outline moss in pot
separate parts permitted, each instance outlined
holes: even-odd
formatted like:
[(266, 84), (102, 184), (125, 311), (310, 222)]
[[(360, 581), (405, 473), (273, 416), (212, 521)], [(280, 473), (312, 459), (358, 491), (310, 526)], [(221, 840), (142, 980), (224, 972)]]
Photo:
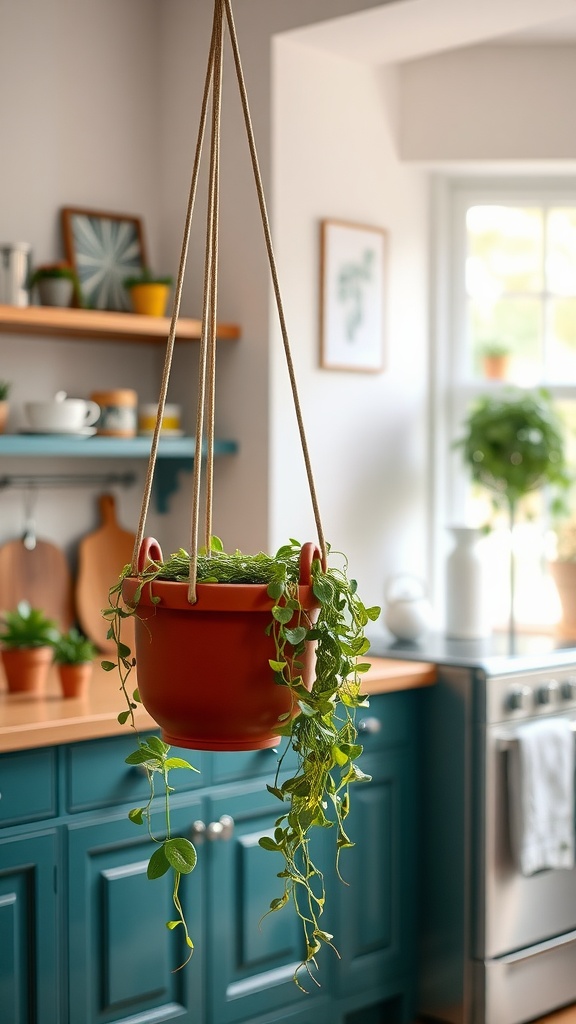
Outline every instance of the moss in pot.
[(47, 617), (42, 610), (31, 607), (29, 602), (22, 600), (15, 610), (4, 612), (1, 618), (0, 633), (1, 656), (9, 691), (43, 693), (53, 657), (54, 646), (60, 635), (55, 622)]
[[(215, 537), (211, 551), (199, 555), (197, 576), (199, 588), (208, 583), (223, 590), (246, 584), (263, 592), (268, 603), (265, 628), (271, 645), (265, 667), (272, 693), (278, 686), (287, 698), (287, 709), (275, 724), (275, 731), (287, 744), (279, 759), (277, 774), (266, 789), (282, 804), (273, 835), (262, 837), (259, 845), (280, 858), (280, 893), (262, 913), (276, 913), (291, 903), (302, 924), (305, 954), (294, 978), (298, 982), (301, 967), (311, 972), (322, 944), (332, 946), (332, 935), (321, 928), (325, 894), (322, 874), (314, 863), (309, 845), (314, 829), (333, 829), (336, 864), (342, 849), (354, 845), (345, 830), (352, 783), (370, 781), (357, 765), (363, 747), (356, 742), (355, 709), (367, 703), (360, 692), (361, 676), (369, 666), (360, 660), (370, 646), (364, 635), (365, 625), (379, 616), (379, 608), (366, 608), (358, 595), (355, 581), (348, 579), (345, 561), (342, 568), (323, 568), (319, 557), (312, 561), (310, 586), (315, 601), (314, 616), (300, 603), (300, 545), (294, 540), (280, 549), (275, 556), (226, 554)], [(182, 549), (164, 561), (154, 561), (141, 568), (135, 584), (131, 577), (133, 604), (127, 606), (121, 594), (131, 569), (127, 566), (118, 584), (111, 591), (111, 605), (105, 614), (110, 624), (110, 637), (116, 641), (119, 661), (102, 663), (106, 670), (118, 669), (128, 706), (119, 718), (136, 728), (134, 715), (141, 694), (130, 690), (130, 673), (141, 657), (137, 636), (137, 658), (122, 640), (122, 624), (127, 616), (140, 614), (139, 604), (147, 590), (160, 614), (164, 582), (187, 585), (191, 559)], [(192, 769), (191, 763), (172, 755), (170, 746), (156, 737), (141, 741), (127, 763), (143, 765), (148, 773), (153, 793), (154, 780), (159, 779), (165, 791), (167, 835), (155, 838), (156, 847), (147, 869), (150, 879), (173, 871), (173, 901), (178, 915), (167, 927), (181, 926), (191, 954), (193, 948), (179, 894), (181, 876), (192, 871), (196, 863), (196, 851), (188, 839), (172, 836), (169, 823), (170, 771), (177, 768)], [(282, 774), (285, 754), (290, 747), (296, 752), (298, 767), (288, 780)], [(150, 828), (151, 802), (130, 812), (131, 819)], [(315, 666), (308, 690), (302, 674), (310, 647), (315, 647)], [(151, 615), (144, 623), (144, 633), (153, 620)], [(231, 666), (235, 666), (235, 652), (229, 652)], [(217, 688), (217, 700), (222, 701), (221, 690)]]

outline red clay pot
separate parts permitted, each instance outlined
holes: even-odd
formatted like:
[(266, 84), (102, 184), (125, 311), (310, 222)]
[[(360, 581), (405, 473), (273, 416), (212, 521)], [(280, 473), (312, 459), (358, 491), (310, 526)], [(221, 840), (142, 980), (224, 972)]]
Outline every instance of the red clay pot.
[(93, 663), (90, 661), (75, 664), (59, 663), (57, 667), (63, 696), (66, 698), (82, 698), (87, 695), (90, 681), (92, 676), (93, 668)]
[[(214, 750), (251, 750), (274, 746), (280, 741), (276, 732), (279, 716), (290, 712), (292, 705), (288, 689), (275, 683), (268, 659), (276, 659), (275, 641), (264, 632), (271, 621), (272, 602), (265, 585), (245, 584), (197, 584), (197, 603), (189, 604), (187, 582), (154, 581), (143, 588), (137, 607), (135, 626), (138, 689), (144, 706), (160, 727), (166, 742), (180, 747)], [(321, 556), (312, 543), (303, 546), (300, 561), (299, 599), (312, 620), (319, 606), (312, 590), (311, 567), (313, 559)], [(162, 559), (160, 548), (152, 538), (143, 540), (139, 562), (140, 571), (150, 557), (157, 561)], [(312, 684), (315, 659), (314, 644), (310, 643), (303, 660), (302, 678), (309, 689)], [(123, 584), (123, 599), (130, 605), (139, 584), (138, 578), (128, 577)], [(157, 605), (152, 603), (151, 596), (161, 599)]]
[(53, 648), (49, 646), (44, 647), (24, 648), (6, 648), (1, 651), (3, 665), (9, 692), (43, 693), (46, 687), (46, 683), (53, 656)]

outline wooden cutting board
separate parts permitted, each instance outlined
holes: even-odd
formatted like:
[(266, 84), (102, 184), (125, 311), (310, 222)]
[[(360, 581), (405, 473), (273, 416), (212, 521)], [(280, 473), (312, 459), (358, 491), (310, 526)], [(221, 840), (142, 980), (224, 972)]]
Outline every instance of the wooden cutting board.
[[(78, 571), (76, 585), (76, 606), (78, 619), (81, 629), (102, 652), (111, 653), (115, 651), (114, 643), (106, 638), (108, 623), (102, 616), (102, 610), (109, 605), (109, 589), (117, 580), (124, 566), (131, 561), (135, 537), (132, 533), (123, 529), (116, 520), (115, 498), (109, 494), (102, 494), (99, 499), (101, 526), (81, 540), (78, 549)], [(122, 626), (122, 640), (133, 648), (134, 630), (132, 619), (126, 619)]]
[(74, 624), (73, 589), (72, 579), (66, 556), (62, 550), (48, 541), (37, 539), (34, 547), (30, 551), (25, 545), (23, 539), (14, 539), (0, 547), (0, 611), (13, 610), (20, 600), (27, 600), (32, 607), (40, 609), (50, 618), (54, 619), (61, 631), (66, 631)]

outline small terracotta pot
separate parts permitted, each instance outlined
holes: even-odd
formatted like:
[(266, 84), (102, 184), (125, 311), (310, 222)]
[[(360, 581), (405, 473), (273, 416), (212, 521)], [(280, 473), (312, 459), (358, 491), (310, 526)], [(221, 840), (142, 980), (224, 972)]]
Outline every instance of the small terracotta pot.
[[(280, 740), (276, 732), (279, 717), (293, 711), (291, 697), (287, 688), (276, 683), (268, 661), (276, 658), (274, 639), (265, 633), (272, 619), (271, 610), (275, 602), (268, 597), (266, 585), (244, 584), (197, 584), (197, 603), (188, 603), (188, 582), (155, 581), (143, 587), (135, 618), (136, 656), (139, 693), (145, 708), (158, 724), (167, 743), (187, 748), (217, 750), (240, 750), (261, 749), (277, 745)], [(300, 561), (299, 598), (310, 621), (316, 620), (319, 604), (313, 593), (311, 582), (311, 562), (321, 555), (312, 543), (303, 546)], [(306, 686), (311, 689), (315, 662), (315, 644), (309, 643), (303, 659), (300, 673)], [(152, 538), (143, 541), (140, 553), (139, 572), (149, 560), (162, 561), (161, 549)], [(128, 576), (123, 585), (123, 598), (130, 605), (139, 584), (138, 578)]]
[(64, 698), (79, 698), (86, 697), (93, 670), (93, 665), (92, 661), (75, 664), (70, 664), (60, 663), (57, 665), (58, 673)]
[(9, 413), (9, 405), (8, 401), (4, 400), (0, 400), (0, 433), (4, 433), (6, 429), (7, 422)]
[(53, 657), (53, 647), (22, 648), (10, 648), (2, 649), (1, 656), (9, 692), (43, 693), (46, 687), (46, 683)]

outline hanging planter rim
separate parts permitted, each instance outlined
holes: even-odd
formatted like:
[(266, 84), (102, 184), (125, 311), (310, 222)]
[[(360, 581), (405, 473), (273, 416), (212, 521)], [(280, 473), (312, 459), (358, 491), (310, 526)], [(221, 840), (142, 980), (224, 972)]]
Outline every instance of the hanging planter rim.
[[(205, 612), (270, 612), (277, 602), (268, 595), (267, 584), (237, 583), (197, 583), (197, 602), (191, 603), (188, 598), (188, 581), (166, 581), (158, 579), (142, 584), (141, 578), (129, 576), (123, 582), (123, 596), (128, 605), (134, 605), (134, 599), (139, 587), (143, 587), (136, 603), (136, 615), (138, 606), (162, 608), (200, 613)], [(298, 590), (299, 601), (305, 609), (319, 608), (319, 603), (313, 592), (312, 585), (299, 585)]]

